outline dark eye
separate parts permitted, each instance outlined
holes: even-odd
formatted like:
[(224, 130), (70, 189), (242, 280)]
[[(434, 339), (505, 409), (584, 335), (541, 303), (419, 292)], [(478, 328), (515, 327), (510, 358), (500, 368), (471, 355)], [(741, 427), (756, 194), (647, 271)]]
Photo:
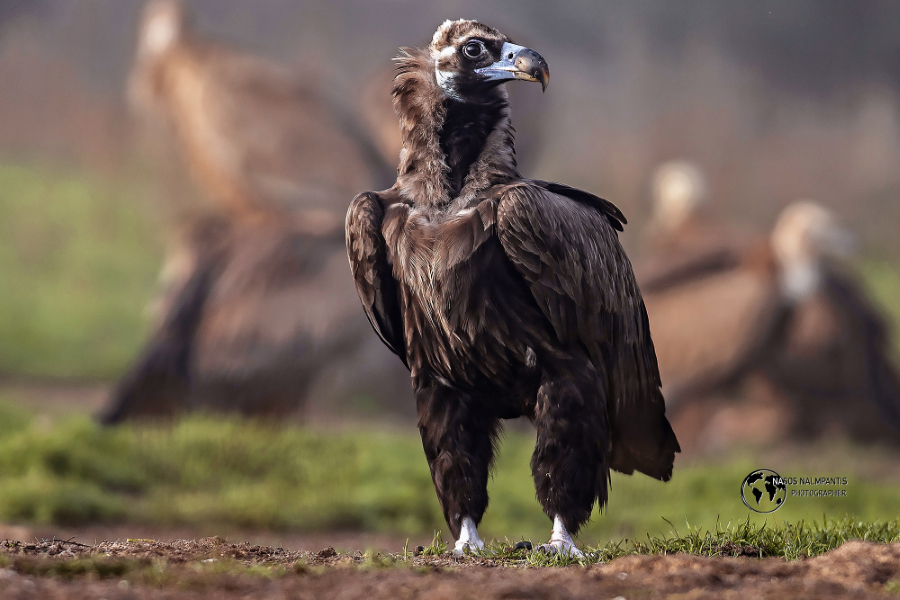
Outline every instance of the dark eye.
[(485, 49), (484, 45), (479, 41), (472, 40), (466, 43), (463, 48), (463, 53), (467, 58), (472, 59), (477, 59), (484, 53)]

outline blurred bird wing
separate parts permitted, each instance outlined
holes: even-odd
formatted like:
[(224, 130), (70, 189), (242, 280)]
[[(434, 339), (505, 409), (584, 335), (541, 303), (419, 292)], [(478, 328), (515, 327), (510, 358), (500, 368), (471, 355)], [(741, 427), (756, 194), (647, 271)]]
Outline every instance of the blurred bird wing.
[(896, 434), (900, 435), (900, 377), (891, 356), (889, 332), (882, 317), (866, 297), (864, 290), (854, 281), (835, 269), (826, 267), (825, 284), (830, 303), (842, 313), (844, 326), (863, 338), (857, 354), (858, 368), (864, 371), (863, 383), (868, 395), (872, 398), (886, 423)]
[(403, 323), (399, 300), (399, 289), (388, 260), (382, 226), (386, 208), (378, 194), (367, 192), (355, 197), (348, 211), (346, 222), (346, 240), (348, 256), (357, 291), (370, 324), (386, 346), (407, 364), (405, 342), (403, 336)]
[[(784, 354), (770, 367), (780, 383), (791, 389), (837, 399), (857, 414), (868, 409), (856, 403), (846, 402), (847, 398), (864, 397), (871, 402), (882, 422), (900, 436), (900, 376), (892, 359), (889, 332), (882, 317), (856, 281), (833, 266), (826, 264), (823, 270), (823, 293), (800, 304), (796, 309), (788, 331)], [(818, 333), (824, 330), (828, 336), (813, 338), (804, 329), (814, 329)]]
[(528, 284), (535, 299), (563, 346), (581, 345), (586, 349), (597, 371), (603, 375), (607, 385), (607, 409), (614, 436), (612, 468), (627, 473), (637, 470), (665, 481), (670, 477), (674, 455), (680, 448), (665, 415), (665, 406), (660, 389), (660, 379), (646, 312), (627, 257), (618, 241), (616, 230), (620, 230), (625, 219), (614, 205), (586, 192), (558, 184), (533, 180), (521, 181), (488, 189), (487, 196), (497, 202), (497, 233), (505, 253)]
[(358, 323), (351, 321), (358, 314), (349, 281), (340, 275), (339, 263), (344, 260), (343, 244), (337, 236), (313, 236), (281, 222), (242, 227), (233, 233), (225, 255), (219, 261), (216, 280), (205, 307), (202, 322), (197, 334), (198, 353), (195, 360), (200, 371), (239, 371), (253, 364), (263, 365), (280, 357), (295, 355), (308, 365), (319, 364), (355, 336), (360, 337), (365, 326), (361, 318)]
[(654, 293), (649, 293), (644, 296), (654, 337), (662, 380), (671, 403), (682, 391), (710, 387), (699, 382), (719, 382), (729, 378), (755, 347), (768, 328), (768, 309), (777, 293), (773, 281), (760, 271), (744, 268), (729, 271)]
[(676, 251), (670, 252), (667, 257), (659, 256), (650, 261), (646, 261), (636, 270), (641, 289), (646, 293), (653, 293), (662, 291), (691, 283), (699, 279), (715, 276), (738, 267), (742, 258), (739, 252), (733, 248), (717, 248), (709, 251), (686, 256)]
[(749, 253), (753, 252), (760, 243), (759, 237), (748, 233), (708, 214), (696, 214), (674, 230), (667, 230), (657, 226), (648, 228), (641, 260), (635, 264), (635, 272), (642, 291), (646, 294), (688, 284), (696, 280), (717, 275), (740, 266)]

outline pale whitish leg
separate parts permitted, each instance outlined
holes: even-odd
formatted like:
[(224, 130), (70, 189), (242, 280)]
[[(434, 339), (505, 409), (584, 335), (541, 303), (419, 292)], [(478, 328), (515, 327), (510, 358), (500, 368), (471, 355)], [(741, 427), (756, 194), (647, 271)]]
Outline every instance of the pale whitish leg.
[(460, 536), (455, 545), (454, 552), (458, 557), (465, 554), (467, 549), (470, 551), (478, 551), (484, 548), (484, 543), (479, 537), (475, 523), (470, 517), (467, 516), (462, 518), (461, 525)]
[(554, 554), (559, 553), (568, 554), (574, 557), (583, 557), (584, 555), (575, 545), (570, 535), (563, 524), (561, 517), (557, 514), (554, 518), (552, 534), (549, 542), (538, 547), (538, 550)]

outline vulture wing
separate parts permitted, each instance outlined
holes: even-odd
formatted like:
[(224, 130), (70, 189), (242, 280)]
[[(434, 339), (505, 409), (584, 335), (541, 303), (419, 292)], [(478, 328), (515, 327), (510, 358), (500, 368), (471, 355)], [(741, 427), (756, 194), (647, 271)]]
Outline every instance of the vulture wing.
[(375, 193), (367, 192), (356, 197), (348, 210), (346, 222), (346, 240), (349, 260), (359, 296), (369, 321), (383, 343), (407, 365), (405, 344), (403, 338), (403, 323), (399, 304), (398, 287), (388, 260), (384, 239), (381, 232), (385, 208), (380, 198)]
[(900, 436), (900, 379), (891, 358), (889, 332), (881, 316), (854, 280), (838, 268), (826, 263), (823, 276), (823, 293), (806, 300), (794, 308), (792, 317), (785, 330), (781, 347), (766, 365), (767, 373), (786, 389), (802, 398), (814, 399), (814, 417), (834, 421), (849, 431), (852, 436), (867, 441), (881, 436), (887, 429)]
[(558, 184), (527, 180), (489, 189), (487, 194), (497, 202), (497, 233), (506, 254), (529, 285), (535, 299), (564, 347), (580, 346), (585, 349), (597, 371), (605, 376), (607, 384), (607, 411), (612, 426), (613, 444), (612, 468), (625, 473), (637, 470), (663, 480), (670, 479), (675, 452), (681, 450), (665, 415), (665, 405), (660, 389), (660, 378), (646, 311), (628, 259), (618, 241), (616, 230), (621, 230), (624, 218), (614, 205), (586, 192)]
[(860, 365), (865, 374), (861, 379), (868, 396), (873, 399), (886, 425), (900, 435), (900, 379), (890, 357), (890, 346), (888, 329), (878, 312), (865, 297), (860, 287), (836, 270), (828, 269), (826, 280), (827, 291), (833, 303), (841, 306), (844, 314), (845, 326), (863, 338), (858, 347), (861, 353)]
[(774, 281), (766, 272), (745, 267), (727, 271), (663, 290), (644, 289), (644, 300), (650, 318), (660, 370), (670, 410), (681, 410), (680, 401), (714, 392), (738, 381), (763, 353), (771, 351), (773, 329), (779, 326), (778, 290)]
[(635, 272), (643, 294), (657, 293), (674, 289), (739, 268), (760, 242), (753, 236), (707, 214), (695, 214), (673, 231), (651, 228), (647, 233), (642, 260), (635, 265)]

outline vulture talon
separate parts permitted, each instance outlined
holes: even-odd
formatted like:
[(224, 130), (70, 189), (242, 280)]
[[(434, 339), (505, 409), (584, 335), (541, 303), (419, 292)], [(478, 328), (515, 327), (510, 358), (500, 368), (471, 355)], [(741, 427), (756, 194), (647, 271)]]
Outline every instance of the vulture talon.
[(461, 544), (457, 542), (453, 551), (454, 556), (461, 557), (461, 556), (474, 555), (479, 553), (483, 550), (484, 546), (483, 542), (480, 543), (468, 542)]
[(551, 540), (550, 542), (539, 545), (536, 549), (536, 551), (552, 556), (559, 554), (564, 556), (567, 555), (574, 558), (582, 558), (585, 556), (583, 552), (574, 545), (571, 541), (567, 542), (563, 540)]
[(513, 550), (523, 550), (529, 552), (533, 550), (533, 546), (531, 542), (526, 540), (527, 541), (521, 541), (517, 543), (513, 546)]

